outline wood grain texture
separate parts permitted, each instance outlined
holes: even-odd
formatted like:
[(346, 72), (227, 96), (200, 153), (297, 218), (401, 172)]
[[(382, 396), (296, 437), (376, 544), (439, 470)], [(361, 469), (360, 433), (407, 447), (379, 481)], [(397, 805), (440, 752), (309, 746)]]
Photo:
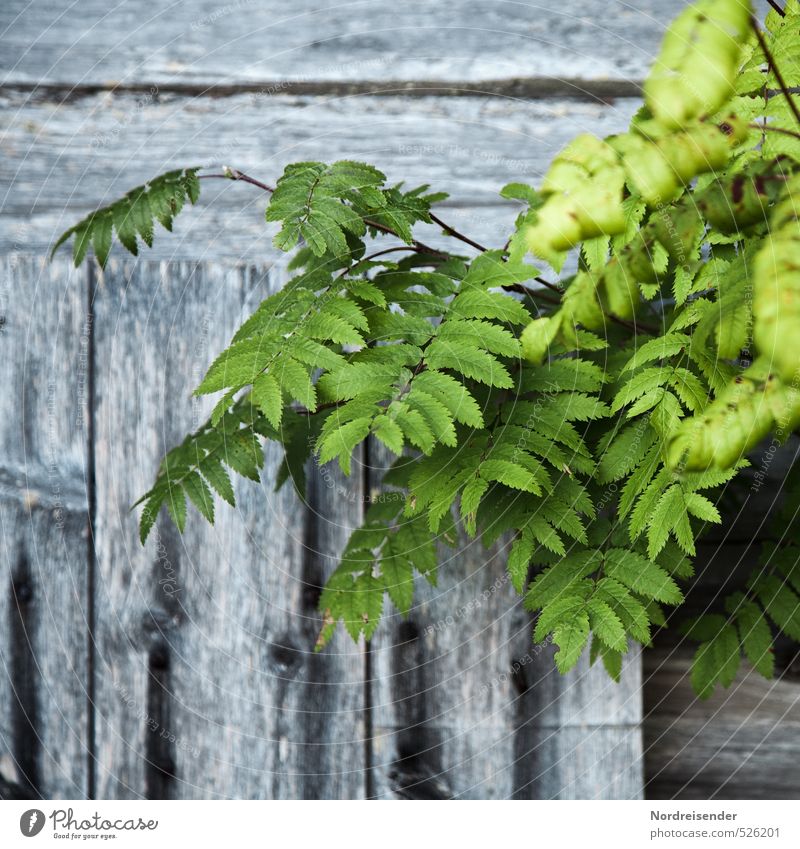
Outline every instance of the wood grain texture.
[[(479, 543), (462, 539), (455, 550), (443, 547), (436, 588), (418, 580), (414, 607), (405, 620), (395, 611), (380, 625), (372, 646), (372, 709), (375, 732), (375, 795), (379, 798), (640, 798), (642, 792), (641, 679), (638, 650), (626, 659), (621, 684), (614, 684), (600, 667), (590, 668), (586, 656), (568, 676), (558, 675), (553, 662), (554, 645), (532, 645), (532, 621), (510, 583), (505, 567), (508, 541), (499, 542), (488, 551)], [(386, 451), (371, 449), (371, 477), (378, 482), (387, 464)]]
[(755, 672), (744, 667), (729, 690), (718, 689), (708, 701), (700, 702), (693, 693), (688, 679), (692, 650), (686, 646), (645, 653), (645, 685), (646, 711), (644, 731), (647, 780), (645, 790), (647, 798), (722, 799), (754, 798), (765, 799), (800, 799), (800, 770), (797, 763), (797, 742), (800, 737), (800, 688), (796, 672), (768, 683)]
[(311, 654), (318, 618), (315, 610), (317, 591), (362, 507), (357, 485), (337, 483), (333, 490), (312, 478), (311, 514), (288, 487), (277, 495), (271, 491), (279, 452), (268, 446), (263, 487), (247, 482), (237, 487), (237, 509), (219, 505), (213, 528), (193, 514), (182, 539), (163, 516), (145, 549), (137, 541), (136, 515), (127, 508), (150, 484), (161, 456), (207, 413), (186, 396), (241, 320), (279, 283), (280, 273), (230, 265), (143, 262), (109, 267), (97, 296), (97, 493), (101, 509), (97, 525), (98, 579), (98, 793), (104, 797), (145, 795), (172, 798), (349, 798), (363, 795), (363, 659), (361, 649), (340, 639), (324, 657)]
[[(450, 191), (452, 197), (442, 208), (447, 221), (490, 246), (502, 246), (511, 231), (517, 206), (500, 200), (498, 192), (509, 181), (537, 182), (553, 157), (575, 134), (585, 131), (605, 135), (625, 129), (639, 102), (623, 99), (612, 104), (483, 100), (372, 98), (327, 99), (241, 96), (222, 100), (171, 98), (147, 102), (132, 96), (100, 95), (69, 104), (30, 104), (23, 98), (8, 98), (0, 116), (0, 184), (7, 186), (0, 222), (0, 247), (10, 251), (46, 250), (60, 233), (83, 215), (172, 166), (203, 165), (217, 172), (227, 163), (273, 184), (289, 161), (352, 159), (374, 163), (392, 180)], [(221, 258), (263, 262), (276, 254), (270, 243), (276, 228), (263, 222), (267, 196), (250, 185), (205, 180), (199, 207), (177, 217), (174, 234), (158, 230), (153, 258), (198, 260)], [(436, 229), (421, 227), (419, 237), (441, 242)]]
[(86, 481), (87, 417), (87, 356), (91, 327), (88, 321), (86, 273), (72, 271), (64, 259), (50, 266), (38, 258), (4, 257), (0, 260), (0, 341), (4, 354), (0, 359), (0, 382), (4, 388), (4, 414), (0, 419), (0, 665), (0, 774), (17, 787), (8, 792), (33, 796), (79, 798), (88, 792), (88, 703), (89, 699), (87, 573), (88, 510)]
[(206, 86), (222, 83), (250, 82), (432, 79), (469, 83), (489, 79), (517, 77), (557, 77), (586, 80), (642, 78), (666, 25), (685, 4), (683, 0), (615, 2), (566, 0), (559, 4), (486, 0), (452, 0), (443, 4), (412, 0), (399, 9), (380, 0), (352, 0), (331, 4), (300, 0), (288, 6), (275, 0), (201, 0), (190, 3), (167, 2), (106, 4), (96, 0), (82, 0), (79, 13), (65, 0), (7, 0), (0, 8), (0, 26), (6, 45), (0, 65), (4, 82), (47, 82), (63, 84), (152, 82), (163, 86), (180, 82)]
[[(727, 690), (718, 687), (711, 700), (699, 701), (690, 687), (690, 667), (696, 645), (679, 636), (678, 623), (695, 615), (722, 610), (724, 596), (742, 589), (752, 571), (758, 568), (762, 544), (770, 526), (769, 517), (780, 499), (786, 470), (798, 447), (790, 440), (768, 469), (770, 476), (761, 491), (748, 493), (740, 508), (728, 502), (729, 514), (723, 518), (731, 541), (725, 541), (721, 533), (711, 535), (699, 545), (695, 565), (697, 577), (669, 628), (655, 633), (656, 648), (644, 653), (644, 724), (646, 780), (645, 794), (650, 798), (800, 798), (800, 772), (797, 768), (797, 744), (800, 721), (800, 678), (796, 645), (781, 637), (775, 643), (776, 681), (766, 681), (743, 664), (735, 683)], [(753, 468), (759, 468), (758, 451), (753, 452)]]
[[(273, 182), (289, 160), (353, 158), (376, 162), (391, 178), (451, 190), (442, 217), (489, 246), (505, 243), (516, 208), (497, 199), (500, 186), (515, 179), (536, 184), (555, 152), (581, 130), (604, 135), (625, 128), (639, 101), (616, 97), (636, 89), (665, 25), (685, 2), (570, 0), (560, 5), (486, 0), (392, 5), (374, 0), (352, 0), (329, 7), (302, 0), (289, 7), (274, 0), (124, 3), (6, 0), (0, 7), (0, 159), (3, 328), (0, 341), (25, 354), (0, 360), (0, 372), (14, 400), (0, 421), (0, 553), (0, 794), (80, 796), (89, 790), (87, 684), (86, 348), (96, 367), (97, 552), (96, 747), (98, 797), (253, 798), (637, 798), (647, 766), (647, 794), (668, 797), (797, 796), (797, 686), (788, 676), (771, 686), (745, 675), (730, 692), (702, 705), (688, 691), (686, 652), (646, 654), (646, 761), (642, 760), (640, 659), (631, 656), (619, 687), (583, 663), (564, 679), (553, 670), (552, 648), (534, 649), (530, 622), (505, 578), (503, 549), (464, 545), (443, 565), (438, 588), (421, 587), (409, 620), (390, 614), (368, 655), (341, 635), (323, 655), (312, 655), (318, 589), (362, 509), (364, 469), (347, 482), (325, 470), (311, 474), (308, 506), (290, 491), (270, 492), (277, 454), (268, 448), (264, 485), (239, 485), (237, 510), (220, 505), (214, 528), (193, 517), (182, 539), (163, 517), (146, 549), (140, 549), (129, 504), (150, 484), (159, 458), (204, 412), (187, 394), (243, 315), (282, 279), (282, 271), (241, 265), (275, 261), (262, 195), (247, 186), (209, 181), (199, 207), (178, 219), (174, 236), (161, 232), (147, 262), (115, 262), (96, 290), (94, 330), (87, 328), (87, 278), (68, 271), (65, 258), (49, 269), (27, 254), (43, 255), (59, 232), (91, 209), (171, 166), (231, 164)], [(725, 564), (749, 564), (753, 548), (711, 538), (706, 547), (709, 577), (694, 602), (703, 607), (719, 590)], [(761, 529), (746, 504), (731, 540), (746, 541)], [(420, 236), (441, 245), (432, 229)]]

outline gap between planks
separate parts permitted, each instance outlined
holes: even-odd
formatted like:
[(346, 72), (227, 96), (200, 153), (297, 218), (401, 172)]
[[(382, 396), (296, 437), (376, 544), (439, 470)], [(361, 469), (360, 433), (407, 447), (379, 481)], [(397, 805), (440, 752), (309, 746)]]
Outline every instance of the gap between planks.
[(85, 84), (16, 82), (0, 85), (0, 95), (30, 94), (30, 102), (70, 102), (104, 93), (163, 96), (226, 98), (244, 94), (264, 95), (327, 96), (347, 97), (361, 95), (384, 97), (396, 96), (415, 97), (494, 97), (529, 100), (574, 99), (604, 102), (640, 96), (643, 83), (639, 80), (610, 79), (604, 80), (588, 80), (577, 78), (532, 77), (463, 82), (428, 80), (297, 81), (281, 80), (266, 80), (243, 83), (210, 85), (187, 83), (91, 83)]

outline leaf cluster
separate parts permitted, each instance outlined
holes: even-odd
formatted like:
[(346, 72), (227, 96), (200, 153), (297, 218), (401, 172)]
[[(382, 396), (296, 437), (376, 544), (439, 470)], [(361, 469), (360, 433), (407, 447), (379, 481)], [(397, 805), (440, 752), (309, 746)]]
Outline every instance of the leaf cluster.
[[(229, 473), (256, 480), (262, 472), (264, 439), (282, 446), (278, 486), (291, 479), (303, 496), (306, 463), (336, 463), (349, 475), (358, 447), (369, 439), (396, 458), (322, 593), (320, 649), (341, 621), (352, 638), (372, 637), (388, 602), (406, 616), (412, 609), (416, 582), (437, 580), (438, 545), (456, 545), (460, 531), (485, 543), (506, 542), (510, 580), (535, 616), (534, 640), (553, 639), (560, 671), (572, 669), (586, 649), (617, 679), (631, 643), (648, 644), (693, 587), (697, 539), (708, 526), (723, 522), (718, 498), (748, 467), (747, 454), (765, 437), (784, 442), (800, 423), (800, 363), (794, 342), (800, 333), (800, 118), (794, 57), (800, 49), (800, 5), (790, 0), (782, 16), (772, 11), (757, 34), (750, 25), (751, 4), (740, 0), (703, 0), (687, 8), (669, 29), (644, 90), (644, 103), (627, 132), (603, 139), (583, 133), (557, 155), (539, 187), (508, 184), (501, 196), (522, 205), (506, 247), (471, 253), (478, 244), (445, 224), (430, 209), (447, 196), (388, 184), (384, 174), (367, 164), (304, 162), (287, 167), (265, 209), (278, 249), (295, 252), (287, 285), (264, 300), (210, 367), (195, 393), (216, 398), (209, 420), (163, 459), (153, 488), (143, 496), (140, 529), (144, 542), (162, 506), (183, 531), (189, 503), (212, 522), (216, 495), (233, 505), (236, 491)], [(781, 540), (744, 584), (684, 628), (699, 644), (691, 678), (701, 697), (733, 681), (743, 657), (767, 677), (774, 671), (771, 648), (777, 634), (800, 641), (800, 576), (797, 549)], [(169, 228), (175, 215), (198, 195), (197, 168), (162, 175), (67, 230), (78, 263), (91, 245), (101, 265), (108, 259), (113, 233), (130, 252), (152, 242), (154, 220)], [(439, 224), (450, 248), (428, 247), (414, 233), (418, 224)]]

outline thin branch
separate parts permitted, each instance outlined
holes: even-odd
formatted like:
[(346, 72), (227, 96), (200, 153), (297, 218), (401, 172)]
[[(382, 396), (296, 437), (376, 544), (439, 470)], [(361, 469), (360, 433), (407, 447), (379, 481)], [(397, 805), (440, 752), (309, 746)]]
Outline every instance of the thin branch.
[(773, 71), (782, 93), (786, 99), (795, 118), (798, 124), (800, 124), (800, 110), (791, 95), (780, 70), (776, 64), (767, 44), (756, 18), (751, 16), (750, 21), (756, 37), (769, 65)]
[[(660, 336), (660, 331), (656, 327), (636, 320), (630, 321), (621, 318), (611, 313), (604, 313), (609, 320), (634, 332), (642, 331), (654, 336)], [(528, 296), (534, 301), (539, 300), (552, 304), (557, 305), (561, 304), (561, 299), (552, 297), (539, 291), (533, 290), (523, 284), (511, 284), (501, 287), (506, 291), (519, 293)], [(553, 284), (546, 284), (552, 289), (559, 291)]]
[(502, 286), (503, 291), (513, 292), (530, 297), (534, 301), (539, 300), (556, 305), (560, 305), (562, 298), (556, 298), (539, 291), (533, 290), (523, 284), (518, 283), (514, 284), (509, 284)]
[[(489, 249), (460, 233), (432, 213), (430, 215), (431, 220), (438, 224), (447, 232), (454, 237), (483, 252), (487, 252)], [(545, 287), (561, 295), (562, 291), (560, 287), (539, 276), (532, 278)], [(507, 252), (510, 240), (503, 248), (503, 252)]]
[(385, 254), (403, 251), (418, 252), (422, 252), (420, 248), (415, 245), (402, 245), (381, 250), (366, 256), (357, 261), (358, 264), (374, 259)]
[(200, 179), (217, 179), (219, 178), (249, 183), (269, 193), (273, 193), (276, 189), (242, 172), (237, 169), (226, 166), (222, 174), (200, 175)]
[(774, 132), (790, 136), (797, 139), (800, 139), (800, 132), (790, 130), (772, 125), (757, 123), (759, 122), (755, 122), (748, 124), (749, 128), (765, 131)]
[[(558, 298), (547, 296), (540, 292), (536, 292), (521, 284), (506, 285), (502, 287), (505, 291), (521, 293), (535, 300), (539, 300), (556, 305), (560, 304), (562, 291), (558, 286), (537, 275), (534, 279), (537, 283), (558, 294)], [(451, 257), (449, 253), (437, 250), (418, 240), (414, 240), (412, 244), (382, 250), (363, 258), (360, 262), (372, 259), (385, 254), (405, 250), (437, 256), (445, 259)], [(249, 183), (270, 193), (274, 192), (274, 188), (234, 168), (227, 167), (224, 174), (201, 175), (201, 178), (222, 178)], [(464, 235), (431, 213), (430, 218), (452, 236), (482, 252), (490, 250)], [(635, 332), (641, 330), (653, 335), (659, 335), (658, 329), (638, 322), (630, 322), (608, 313), (610, 320)], [(389, 235), (393, 235), (399, 238), (394, 230), (371, 219), (364, 219), (364, 224)], [(793, 135), (798, 135), (788, 131), (783, 131)]]
[[(414, 249), (420, 253), (422, 253), (437, 257), (444, 260), (449, 260), (452, 256), (449, 252), (438, 250), (415, 238), (412, 243)], [(385, 227), (369, 219), (364, 219), (364, 223), (387, 234), (400, 238), (391, 228)]]
[[(225, 173), (219, 174), (201, 175), (201, 178), (221, 178), (249, 183), (271, 193), (275, 192), (274, 188), (234, 168), (226, 167)], [(412, 243), (416, 251), (439, 257), (443, 259), (449, 259), (451, 254), (432, 247), (416, 239)], [(364, 218), (364, 224), (385, 234), (400, 238), (394, 230), (372, 219)], [(486, 251), (485, 247), (480, 249)]]
[(770, 6), (778, 13), (781, 18), (785, 17), (785, 11), (778, 4), (778, 3), (773, 0), (767, 0)]
[(431, 220), (440, 226), (450, 235), (482, 252), (488, 251), (489, 249), (461, 233), (454, 228), (447, 224), (431, 212), (429, 216)]
[(549, 289), (559, 294), (560, 296), (563, 295), (563, 289), (557, 285), (541, 277), (537, 276), (532, 279)]
[(640, 330), (655, 336), (661, 335), (658, 329), (650, 325), (642, 323), (635, 319), (631, 321), (623, 319), (610, 313), (605, 313), (611, 320), (619, 325), (627, 328), (635, 333)]
[(310, 410), (307, 408), (299, 406), (292, 406), (292, 409), (296, 414), (309, 417), (327, 409), (331, 409), (340, 406), (345, 402), (342, 401), (331, 401), (333, 402), (328, 402), (318, 405), (314, 410)]
[[(384, 255), (396, 252), (413, 252), (422, 253), (423, 251), (415, 245), (402, 245), (381, 250), (366, 256), (356, 261), (355, 266)], [(351, 272), (354, 266), (346, 268), (339, 274), (338, 279), (341, 279)]]

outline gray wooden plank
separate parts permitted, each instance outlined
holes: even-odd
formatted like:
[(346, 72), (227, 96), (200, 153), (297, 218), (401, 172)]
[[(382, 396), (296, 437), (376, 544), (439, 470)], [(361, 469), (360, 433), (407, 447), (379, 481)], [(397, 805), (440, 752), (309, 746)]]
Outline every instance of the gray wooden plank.
[(143, 262), (111, 265), (97, 295), (97, 490), (98, 616), (97, 719), (99, 795), (126, 796), (259, 798), (356, 797), (363, 795), (363, 650), (339, 639), (326, 655), (313, 655), (317, 589), (350, 528), (361, 516), (358, 481), (331, 492), (316, 479), (310, 514), (288, 487), (276, 495), (271, 490), (279, 452), (269, 447), (262, 487), (244, 481), (237, 489), (237, 509), (219, 505), (214, 528), (192, 515), (182, 539), (163, 516), (144, 550), (136, 538), (136, 515), (127, 508), (149, 486), (161, 455), (207, 412), (187, 397), (215, 353), (226, 343), (234, 328), (281, 280), (280, 272), (232, 265)]
[(88, 711), (89, 685), (87, 615), (88, 518), (86, 480), (88, 350), (91, 328), (88, 320), (86, 275), (72, 270), (64, 258), (49, 266), (37, 257), (0, 257), (0, 340), (5, 354), (0, 359), (0, 381), (4, 388), (5, 403), (0, 421), (0, 574), (0, 773), (28, 794), (54, 798), (77, 798), (88, 793)]
[(639, 652), (628, 659), (622, 683), (614, 685), (598, 667), (589, 669), (585, 658), (576, 670), (563, 678), (553, 668), (552, 650), (531, 645), (531, 624), (505, 578), (503, 552), (482, 553), (476, 545), (464, 547), (443, 566), (437, 590), (418, 588), (420, 600), (406, 622), (395, 616), (382, 625), (374, 641), (373, 684), (377, 763), (376, 793), (380, 796), (450, 796), (462, 798), (640, 798), (642, 791), (642, 768)]
[(514, 693), (507, 674), (512, 659), (524, 656), (530, 636), (519, 622), (513, 591), (506, 580), (503, 559), (498, 550), (487, 556), (478, 545), (463, 545), (454, 553), (444, 549), (437, 589), (427, 589), (418, 583), (414, 608), (406, 621), (395, 613), (388, 615), (373, 639), (372, 689), (375, 738), (375, 795), (379, 798), (511, 798), (516, 776), (514, 752), (513, 710), (508, 709)]
[(0, 27), (5, 45), (0, 68), (4, 82), (53, 82), (62, 84), (147, 82), (165, 86), (178, 82), (201, 85), (255, 81), (275, 84), (285, 80), (451, 80), (471, 82), (496, 78), (543, 77), (602, 79), (641, 79), (665, 27), (686, 2), (567, 0), (559, 4), (465, 0), (433, 4), (420, 0), (410, 0), (401, 10), (380, 0), (357, 0), (329, 5), (297, 0), (290, 7), (275, 0), (233, 0), (227, 4), (215, 0), (102, 3), (98, 0), (81, 0), (79, 8), (66, 0), (7, 0), (0, 8)]
[(768, 683), (751, 669), (744, 667), (729, 690), (718, 689), (709, 700), (702, 702), (693, 695), (689, 679), (692, 649), (685, 647), (646, 652), (644, 689), (646, 704), (644, 727), (646, 770), (646, 793), (648, 798), (721, 799), (753, 798), (766, 799), (800, 799), (800, 773), (797, 766), (797, 742), (800, 737), (800, 685), (795, 673)]
[[(638, 650), (626, 658), (622, 681), (618, 686), (599, 667), (589, 668), (587, 657), (567, 676), (558, 675), (553, 662), (554, 647), (532, 645), (532, 621), (510, 583), (505, 569), (508, 541), (500, 542), (487, 551), (478, 543), (462, 539), (456, 551), (443, 548), (437, 588), (418, 581), (414, 607), (406, 620), (395, 611), (382, 622), (372, 642), (372, 709), (375, 738), (374, 794), (380, 798), (640, 798), (642, 794), (641, 670)], [(386, 465), (385, 452), (371, 450), (371, 476), (378, 481)]]
[[(0, 244), (12, 251), (43, 249), (83, 214), (120, 196), (124, 191), (171, 167), (198, 164), (217, 169), (226, 163), (273, 183), (288, 162), (306, 159), (332, 160), (346, 158), (370, 161), (383, 168), (392, 181), (405, 180), (411, 185), (426, 183), (452, 194), (444, 209), (452, 223), (490, 246), (502, 246), (513, 226), (516, 205), (500, 201), (498, 190), (513, 179), (537, 183), (555, 153), (580, 131), (605, 135), (625, 128), (638, 104), (629, 98), (610, 104), (567, 101), (527, 102), (492, 99), (456, 100), (445, 98), (368, 98), (335, 99), (274, 97), (262, 105), (246, 95), (222, 100), (171, 98), (144, 103), (131, 96), (100, 95), (64, 105), (34, 104), (9, 96), (0, 115), (0, 184), (5, 188), (0, 216)], [(272, 251), (270, 240), (275, 229), (262, 220), (266, 197), (252, 186), (222, 181), (205, 181), (199, 209), (184, 212), (176, 221), (174, 235), (158, 232), (153, 256), (160, 258), (232, 258), (262, 262)], [(420, 228), (421, 237), (437, 240), (435, 228)]]
[(577, 799), (637, 799), (643, 796), (643, 754), (641, 728), (641, 651), (634, 646), (624, 660), (621, 681), (615, 684), (598, 664), (591, 667), (585, 654), (574, 670), (562, 677), (554, 667), (554, 646), (543, 649), (539, 663), (524, 676), (521, 696), (522, 720), (518, 734), (518, 759), (528, 759), (528, 785), (517, 790), (519, 797)]
[(535, 798), (558, 799), (626, 800), (643, 798), (642, 731), (639, 724), (628, 726), (612, 723), (594, 728), (567, 725), (555, 730), (539, 729), (531, 735), (532, 748), (524, 755), (533, 761), (534, 768), (530, 786), (521, 786), (516, 798), (529, 798), (531, 786), (538, 788)]

